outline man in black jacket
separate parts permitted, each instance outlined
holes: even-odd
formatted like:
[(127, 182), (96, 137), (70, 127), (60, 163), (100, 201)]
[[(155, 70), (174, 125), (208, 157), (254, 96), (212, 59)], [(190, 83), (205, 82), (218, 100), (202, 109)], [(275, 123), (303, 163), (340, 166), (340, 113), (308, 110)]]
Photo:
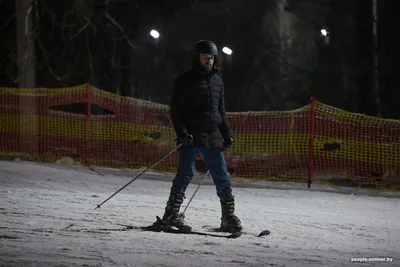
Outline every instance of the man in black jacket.
[(197, 155), (201, 152), (213, 179), (222, 208), (221, 228), (229, 233), (242, 230), (241, 222), (234, 213), (235, 207), (234, 198), (223, 152), (227, 148), (232, 144), (233, 140), (230, 126), (226, 119), (224, 99), (224, 84), (222, 79), (217, 73), (216, 63), (218, 56), (218, 50), (215, 44), (208, 40), (202, 40), (197, 43), (193, 59), (193, 68), (176, 78), (173, 93), (170, 104), (170, 114), (178, 140), (182, 145), (178, 150), (179, 155), (178, 168), (173, 183), (163, 218), (164, 223), (180, 228), (191, 229), (184, 221), (183, 215), (179, 214), (179, 210), (185, 196), (185, 191), (193, 177), (194, 165)]

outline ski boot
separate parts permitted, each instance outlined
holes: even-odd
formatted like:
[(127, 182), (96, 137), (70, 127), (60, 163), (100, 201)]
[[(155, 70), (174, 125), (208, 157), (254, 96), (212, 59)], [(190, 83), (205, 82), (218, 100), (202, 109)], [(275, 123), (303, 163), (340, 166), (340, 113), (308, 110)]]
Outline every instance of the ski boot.
[(220, 229), (225, 232), (234, 233), (241, 232), (242, 230), (241, 222), (238, 217), (234, 214), (235, 208), (234, 196), (230, 196), (230, 197), (220, 199), (221, 205), (221, 209), (222, 213)]
[(184, 218), (185, 218), (184, 214), (179, 214), (179, 210), (181, 205), (183, 202), (183, 196), (175, 194), (171, 194), (167, 202), (167, 205), (165, 209), (165, 212), (162, 218), (157, 217), (157, 221), (155, 222), (153, 226), (156, 227), (156, 226), (170, 228), (170, 227), (174, 227), (182, 231), (191, 231), (192, 229), (190, 226), (185, 223)]

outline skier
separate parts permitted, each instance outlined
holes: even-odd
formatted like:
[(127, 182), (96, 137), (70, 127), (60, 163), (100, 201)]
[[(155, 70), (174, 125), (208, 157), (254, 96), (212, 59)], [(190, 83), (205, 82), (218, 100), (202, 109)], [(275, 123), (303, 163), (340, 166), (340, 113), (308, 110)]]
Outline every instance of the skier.
[(226, 118), (224, 98), (224, 83), (217, 70), (218, 50), (214, 42), (207, 40), (201, 40), (196, 44), (192, 69), (176, 78), (172, 97), (170, 103), (170, 112), (175, 132), (177, 136), (177, 142), (183, 144), (178, 150), (178, 168), (172, 185), (162, 221), (164, 225), (174, 226), (181, 229), (191, 230), (190, 226), (185, 223), (183, 214), (179, 214), (179, 210), (185, 196), (185, 190), (193, 178), (194, 166), (197, 157), (201, 152), (213, 179), (221, 205), (221, 230), (228, 232), (237, 232), (242, 230), (241, 222), (235, 214), (235, 204), (230, 181), (223, 152), (227, 148), (232, 145), (233, 140), (230, 126)]

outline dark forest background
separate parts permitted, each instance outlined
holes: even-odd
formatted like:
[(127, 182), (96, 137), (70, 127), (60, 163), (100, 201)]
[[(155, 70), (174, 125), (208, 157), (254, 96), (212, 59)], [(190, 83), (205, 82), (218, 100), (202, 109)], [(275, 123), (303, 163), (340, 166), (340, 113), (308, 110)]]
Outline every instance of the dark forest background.
[[(298, 108), (309, 103), (311, 96), (324, 103), (353, 112), (382, 117), (400, 119), (399, 92), (400, 80), (400, 42), (397, 36), (400, 28), (399, 1), (387, 0), (218, 0), (200, 1), (189, 0), (165, 1), (88, 0), (0, 0), (0, 47), (0, 87), (68, 87), (89, 82), (101, 89), (125, 96), (135, 97), (166, 104), (170, 99), (174, 77), (191, 67), (193, 49), (196, 42), (201, 39), (211, 39), (221, 48), (226, 45), (235, 51), (230, 57), (221, 53), (219, 65), (226, 84), (226, 107), (228, 111), (267, 110), (285, 110)], [(148, 34), (153, 27), (162, 34), (157, 41)], [(323, 27), (329, 31), (328, 37), (323, 36), (320, 31)]]

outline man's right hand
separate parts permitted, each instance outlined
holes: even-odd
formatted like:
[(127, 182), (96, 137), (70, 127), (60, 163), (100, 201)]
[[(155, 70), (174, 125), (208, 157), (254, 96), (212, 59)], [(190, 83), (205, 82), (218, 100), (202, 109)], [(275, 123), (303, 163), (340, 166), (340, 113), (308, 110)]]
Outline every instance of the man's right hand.
[(187, 135), (189, 136), (186, 136), (178, 138), (178, 142), (182, 144), (184, 146), (189, 146), (193, 145), (194, 140), (192, 135)]

